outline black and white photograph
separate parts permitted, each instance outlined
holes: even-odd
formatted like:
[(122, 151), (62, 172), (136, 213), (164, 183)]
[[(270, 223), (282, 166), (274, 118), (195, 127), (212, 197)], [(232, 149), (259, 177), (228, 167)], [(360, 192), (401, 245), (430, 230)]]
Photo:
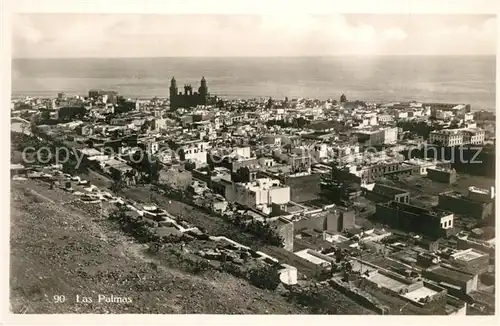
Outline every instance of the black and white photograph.
[(9, 310), (12, 315), (64, 314), (326, 315), (495, 316), (495, 190), (497, 13), (378, 13), (290, 12), (206, 13), (100, 12), (39, 12), (34, 10), (10, 15), (10, 187), (10, 218), (8, 248)]

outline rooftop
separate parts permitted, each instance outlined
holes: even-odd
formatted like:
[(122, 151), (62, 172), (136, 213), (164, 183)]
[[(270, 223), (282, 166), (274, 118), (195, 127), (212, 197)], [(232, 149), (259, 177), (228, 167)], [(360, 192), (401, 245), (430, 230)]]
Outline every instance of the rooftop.
[(454, 259), (467, 262), (487, 255), (488, 254), (479, 251), (472, 248), (469, 249), (461, 251), (451, 255), (450, 257), (454, 258)]
[(315, 256), (310, 254), (309, 252), (312, 251), (309, 249), (305, 249), (294, 253), (296, 255), (307, 260), (308, 261), (313, 263), (314, 264), (318, 265), (325, 264), (329, 264), (329, 262), (328, 261)]
[(457, 280), (464, 282), (469, 281), (473, 276), (474, 275), (464, 272), (462, 272), (458, 270), (453, 268), (447, 267), (445, 265), (441, 265), (430, 269), (433, 273), (441, 275)]

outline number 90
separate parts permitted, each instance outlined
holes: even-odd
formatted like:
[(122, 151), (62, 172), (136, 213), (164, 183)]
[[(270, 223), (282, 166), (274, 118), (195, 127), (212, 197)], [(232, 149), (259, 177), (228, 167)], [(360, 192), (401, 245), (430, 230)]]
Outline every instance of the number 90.
[(56, 303), (62, 303), (66, 301), (66, 299), (64, 295), (54, 295), (53, 297), (53, 301)]

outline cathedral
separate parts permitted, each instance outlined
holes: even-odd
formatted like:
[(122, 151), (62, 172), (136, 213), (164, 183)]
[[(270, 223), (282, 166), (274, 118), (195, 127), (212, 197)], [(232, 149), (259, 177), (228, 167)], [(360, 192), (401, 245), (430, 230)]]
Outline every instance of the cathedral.
[(175, 110), (178, 108), (184, 108), (195, 107), (198, 105), (207, 105), (209, 100), (209, 95), (208, 90), (207, 83), (204, 77), (202, 77), (200, 87), (198, 88), (198, 92), (193, 93), (193, 89), (191, 85), (184, 85), (184, 93), (179, 92), (175, 78), (174, 76), (171, 81), (170, 90), (170, 109)]

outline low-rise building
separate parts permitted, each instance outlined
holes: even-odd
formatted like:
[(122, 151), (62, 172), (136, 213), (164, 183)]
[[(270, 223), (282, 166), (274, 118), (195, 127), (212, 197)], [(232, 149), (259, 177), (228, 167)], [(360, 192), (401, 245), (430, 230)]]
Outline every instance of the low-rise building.
[(451, 295), (460, 295), (467, 294), (476, 290), (478, 285), (478, 275), (465, 272), (449, 265), (441, 264), (442, 265), (433, 266), (421, 272), (423, 277), (436, 282), (448, 290)]
[(392, 201), (388, 203), (380, 203), (376, 204), (376, 218), (383, 223), (389, 225), (394, 228), (407, 232), (413, 232), (435, 238), (447, 235), (447, 230), (453, 228), (454, 215), (452, 213), (441, 210), (433, 209), (428, 209), (400, 202)]
[(259, 178), (253, 181), (244, 183), (233, 183), (225, 189), (225, 198), (230, 202), (235, 202), (244, 206), (256, 208), (264, 206), (268, 206), (273, 203), (278, 204), (287, 204), (290, 200), (290, 188), (287, 186), (282, 186), (279, 181), (268, 178)]
[(394, 187), (379, 183), (376, 183), (372, 190), (364, 189), (364, 191), (366, 198), (372, 201), (377, 202), (386, 202), (391, 200), (404, 203), (410, 203), (410, 192), (406, 190), (400, 188)]
[(459, 130), (450, 130), (445, 129), (437, 131), (432, 131), (429, 136), (429, 143), (436, 144), (447, 147), (463, 145), (464, 141), (463, 140), (463, 133)]
[(207, 164), (207, 156), (208, 144), (204, 142), (194, 142), (185, 145), (180, 148), (179, 153), (179, 159), (182, 161), (191, 161), (195, 162), (197, 167), (203, 165)]
[(431, 167), (427, 168), (427, 176), (430, 180), (448, 184), (453, 184), (456, 182), (457, 178), (457, 174), (455, 170), (456, 169), (448, 169), (436, 167), (434, 168), (429, 168)]
[(416, 167), (418, 168), (420, 175), (427, 175), (427, 170), (430, 168), (436, 168), (438, 162), (431, 159), (425, 159), (413, 158), (408, 160), (404, 161), (404, 165)]
[(433, 144), (437, 144), (445, 147), (449, 147), (465, 145), (474, 145), (483, 144), (485, 139), (485, 131), (478, 128), (460, 128), (458, 129), (445, 129), (432, 131), (429, 136), (429, 143)]
[(493, 207), (492, 200), (489, 196), (484, 199), (480, 197), (475, 196), (474, 190), (471, 197), (471, 191), (468, 196), (464, 196), (462, 193), (455, 191), (447, 191), (439, 194), (439, 208), (451, 211), (455, 213), (469, 216), (474, 218), (481, 219), (488, 217), (492, 214)]

